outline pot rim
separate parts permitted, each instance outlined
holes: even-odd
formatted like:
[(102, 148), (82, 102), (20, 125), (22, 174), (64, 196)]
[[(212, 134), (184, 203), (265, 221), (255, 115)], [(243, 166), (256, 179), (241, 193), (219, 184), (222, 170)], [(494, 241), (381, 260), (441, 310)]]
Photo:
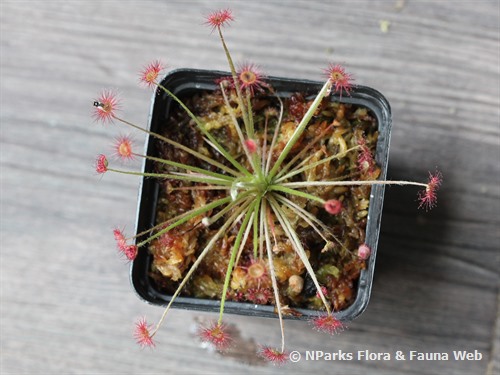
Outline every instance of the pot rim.
[[(357, 294), (353, 303), (347, 308), (334, 314), (337, 319), (344, 321), (351, 321), (363, 313), (367, 307), (370, 298), (380, 229), (384, 195), (385, 189), (384, 185), (375, 185), (371, 188), (369, 209), (367, 218), (365, 243), (371, 248), (371, 254), (366, 269), (362, 270), (358, 281)], [(375, 155), (375, 159), (381, 170), (379, 179), (386, 179), (392, 122), (389, 102), (380, 92), (367, 86), (354, 85), (349, 95), (330, 95), (331, 100), (363, 106), (369, 109), (377, 119), (379, 135)], [(161, 84), (177, 95), (183, 92), (212, 90), (216, 88), (214, 79), (231, 75), (223, 71), (183, 68), (170, 71), (163, 77)], [(130, 264), (130, 280), (138, 297), (149, 304), (165, 306), (170, 300), (170, 296), (156, 290), (148, 276), (151, 255), (145, 251), (139, 251), (137, 258)], [(158, 196), (158, 185), (155, 189), (154, 180), (142, 177), (139, 187), (135, 233), (141, 232), (151, 225), (154, 219), (148, 221), (144, 212), (145, 208), (156, 207), (155, 195)], [(285, 97), (299, 91), (311, 95), (317, 94), (325, 82), (272, 76), (267, 76), (266, 81), (271, 83), (276, 92)], [(159, 88), (152, 96), (147, 128), (154, 131), (161, 121), (165, 121), (173, 100)], [(245, 302), (226, 301), (224, 312), (241, 315), (277, 318), (274, 305), (261, 305)], [(219, 312), (220, 301), (216, 300), (178, 296), (172, 307), (191, 310)], [(307, 320), (324, 313), (323, 311), (298, 308), (293, 308), (303, 316), (283, 316), (287, 319)], [(153, 148), (147, 135), (145, 143), (144, 155)], [(144, 159), (142, 165), (142, 171), (146, 171), (152, 163)], [(190, 80), (193, 76), (198, 79), (194, 81)], [(151, 216), (155, 216), (155, 209)]]

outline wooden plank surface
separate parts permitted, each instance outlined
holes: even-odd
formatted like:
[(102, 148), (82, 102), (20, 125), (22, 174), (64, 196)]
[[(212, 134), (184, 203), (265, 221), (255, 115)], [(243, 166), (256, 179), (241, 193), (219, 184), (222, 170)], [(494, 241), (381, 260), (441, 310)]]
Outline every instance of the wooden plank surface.
[[(1, 368), (1, 374), (253, 373), (412, 374), (499, 374), (499, 246), (500, 240), (499, 1), (229, 1), (69, 1), (1, 0), (1, 32)], [(151, 93), (137, 85), (137, 72), (152, 59), (161, 58), (172, 67), (227, 69), (217, 38), (203, 24), (202, 16), (210, 10), (230, 6), (238, 20), (225, 33), (237, 61), (254, 60), (270, 75), (317, 79), (329, 61), (344, 63), (359, 83), (377, 88), (389, 99), (394, 113), (389, 178), (424, 179), (436, 166), (443, 172), (444, 182), (437, 209), (427, 213), (416, 210), (415, 191), (393, 187), (387, 190), (373, 292), (367, 311), (342, 334), (332, 338), (313, 332), (306, 323), (286, 322), (287, 346), (304, 354), (306, 350), (337, 352), (417, 350), (427, 352), (478, 351), (483, 355), (480, 361), (304, 361), (278, 369), (264, 365), (254, 355), (256, 343), (279, 343), (279, 331), (276, 320), (230, 316), (240, 335), (240, 350), (225, 357), (207, 351), (192, 335), (197, 322), (213, 315), (175, 310), (160, 334), (156, 350), (138, 350), (131, 336), (133, 320), (143, 315), (156, 321), (162, 309), (145, 305), (133, 293), (128, 280), (128, 267), (115, 253), (111, 230), (116, 225), (133, 231), (138, 179), (94, 175), (92, 164), (96, 153), (109, 150), (110, 141), (117, 130), (91, 121), (92, 101), (103, 88), (120, 89), (125, 117), (140, 124), (147, 121)], [(380, 22), (389, 22), (387, 33), (381, 31)], [(138, 145), (144, 139), (135, 134)]]

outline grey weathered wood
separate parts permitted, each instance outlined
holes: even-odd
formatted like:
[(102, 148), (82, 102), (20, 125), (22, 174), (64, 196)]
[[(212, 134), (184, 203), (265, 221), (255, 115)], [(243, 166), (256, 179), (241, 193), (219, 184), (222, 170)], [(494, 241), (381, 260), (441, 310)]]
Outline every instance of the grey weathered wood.
[[(105, 373), (270, 373), (437, 374), (494, 374), (499, 372), (499, 203), (500, 199), (499, 56), (499, 1), (238, 1), (229, 3), (205, 1), (29, 1), (2, 0), (1, 5), (1, 296), (1, 372), (6, 374)], [(153, 321), (161, 315), (161, 309), (145, 305), (135, 297), (128, 282), (127, 265), (116, 256), (111, 230), (115, 225), (133, 229), (138, 179), (93, 175), (93, 156), (105, 150), (118, 131), (114, 125), (103, 126), (90, 120), (92, 101), (102, 88), (119, 88), (123, 99), (123, 114), (133, 122), (146, 123), (151, 93), (137, 86), (137, 71), (152, 59), (163, 58), (171, 68), (183, 67), (227, 69), (217, 38), (203, 24), (202, 15), (215, 8), (232, 7), (238, 20), (225, 30), (227, 41), (237, 61), (254, 60), (269, 74), (320, 80), (322, 68), (330, 61), (345, 63), (359, 83), (378, 88), (391, 101), (394, 122), (389, 177), (422, 179), (438, 165), (445, 178), (437, 209), (428, 213), (416, 210), (415, 191), (396, 187), (388, 189), (372, 297), (368, 310), (343, 333), (333, 338), (318, 334), (301, 322), (286, 322), (289, 349), (355, 352), (366, 349), (373, 351), (414, 350), (449, 353), (453, 350), (480, 350), (483, 361), (414, 362), (404, 361), (301, 362), (278, 369), (265, 366), (254, 357), (256, 343), (279, 344), (277, 321), (233, 316), (228, 318), (240, 331), (241, 349), (225, 358), (204, 350), (192, 335), (197, 321), (213, 315), (174, 310), (159, 337), (156, 351), (138, 350), (130, 335), (133, 321), (144, 314)], [(381, 32), (379, 21), (390, 21), (389, 32)], [(144, 137), (135, 135), (138, 145)]]

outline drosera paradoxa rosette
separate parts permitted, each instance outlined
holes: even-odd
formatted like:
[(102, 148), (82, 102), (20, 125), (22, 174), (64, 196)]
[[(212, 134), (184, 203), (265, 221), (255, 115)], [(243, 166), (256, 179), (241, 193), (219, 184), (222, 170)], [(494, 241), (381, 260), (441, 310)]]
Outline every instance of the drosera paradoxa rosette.
[[(154, 226), (129, 238), (122, 230), (114, 229), (114, 235), (118, 250), (132, 262), (140, 251), (148, 251), (153, 254), (155, 270), (174, 282), (170, 300), (156, 324), (150, 326), (143, 318), (135, 324), (135, 338), (141, 346), (155, 347), (153, 339), (166, 319), (169, 311), (178, 296), (193, 285), (209, 286), (220, 301), (219, 318), (198, 330), (199, 338), (223, 352), (234, 343), (224, 321), (225, 302), (229, 300), (274, 305), (282, 337), (278, 346), (262, 345), (259, 354), (274, 364), (283, 364), (289, 359), (285, 339), (284, 316), (295, 313), (288, 303), (301, 298), (320, 312), (310, 323), (316, 330), (330, 334), (337, 334), (346, 327), (335, 314), (344, 307), (336, 291), (331, 289), (331, 281), (345, 271), (327, 263), (319, 269), (313, 269), (311, 253), (316, 250), (316, 257), (340, 257), (359, 273), (371, 256), (371, 249), (364, 241), (362, 228), (354, 244), (343, 239), (328, 225), (333, 221), (349, 218), (350, 204), (343, 192), (355, 191), (359, 196), (360, 223), (365, 223), (370, 188), (375, 185), (412, 185), (422, 188), (418, 195), (420, 208), (430, 209), (435, 205), (442, 178), (440, 172), (431, 173), (426, 183), (378, 179), (380, 171), (373, 155), (376, 142), (375, 132), (366, 135), (363, 119), (371, 116), (361, 110), (348, 115), (361, 118), (356, 128), (344, 139), (349, 121), (339, 114), (349, 110), (345, 105), (330, 101), (330, 94), (350, 95), (354, 86), (351, 74), (341, 65), (331, 63), (325, 70), (326, 78), (316, 97), (306, 100), (297, 95), (287, 104), (274, 91), (257, 65), (247, 62), (236, 67), (221, 30), (235, 20), (232, 12), (227, 9), (210, 13), (204, 22), (219, 36), (231, 73), (217, 80), (218, 89), (206, 100), (215, 100), (224, 115), (224, 123), (198, 112), (161, 84), (160, 76), (166, 67), (159, 59), (144, 66), (139, 75), (141, 84), (167, 94), (177, 104), (199, 146), (195, 147), (179, 138), (150, 131), (119, 116), (120, 100), (113, 91), (104, 91), (94, 102), (94, 117), (101, 122), (112, 122), (145, 133), (159, 142), (171, 157), (144, 155), (137, 151), (129, 135), (116, 138), (114, 149), (117, 162), (145, 158), (158, 166), (153, 172), (138, 172), (114, 166), (103, 153), (96, 158), (95, 169), (100, 175), (110, 172), (160, 179), (170, 194), (194, 202), (180, 211), (173, 211)], [(218, 281), (201, 277), (197, 273), (207, 263), (222, 264)], [(217, 130), (224, 126), (232, 133), (231, 144)], [(313, 237), (315, 250), (304, 239), (306, 234)], [(340, 170), (339, 175), (332, 176), (332, 169)], [(306, 288), (313, 292), (302, 298)], [(272, 104), (263, 110), (263, 102)], [(293, 267), (295, 274), (287, 273)]]

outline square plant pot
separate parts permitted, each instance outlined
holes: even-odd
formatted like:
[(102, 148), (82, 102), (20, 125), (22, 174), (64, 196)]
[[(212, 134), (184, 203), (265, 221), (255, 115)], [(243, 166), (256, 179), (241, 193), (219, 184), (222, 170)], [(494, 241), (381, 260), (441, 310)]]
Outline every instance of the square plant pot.
[[(338, 320), (349, 321), (360, 315), (366, 308), (370, 297), (380, 230), (384, 192), (384, 185), (373, 185), (371, 189), (366, 225), (366, 236), (364, 242), (371, 248), (371, 255), (367, 261), (366, 268), (362, 270), (357, 283), (355, 300), (349, 307), (335, 313)], [(371, 116), (375, 118), (378, 126), (378, 137), (375, 154), (375, 160), (380, 169), (379, 179), (385, 179), (387, 168), (391, 127), (391, 115), (389, 103), (379, 92), (369, 87), (355, 86), (347, 96), (330, 95), (330, 100), (367, 108)], [(214, 82), (218, 78), (228, 76), (227, 72), (186, 69), (171, 71), (160, 84), (179, 97), (218, 89)], [(139, 297), (150, 304), (166, 306), (172, 297), (160, 290), (150, 276), (153, 257), (147, 249), (141, 249), (132, 264), (130, 273), (131, 281)], [(143, 177), (140, 186), (136, 224), (136, 234), (146, 231), (155, 225), (160, 190), (160, 185), (157, 179)], [(287, 98), (299, 91), (305, 98), (314, 97), (320, 90), (324, 83), (311, 81), (274, 77), (268, 77), (265, 81), (271, 84), (277, 94), (282, 98)], [(149, 121), (149, 130), (159, 133), (168, 122), (173, 106), (177, 105), (169, 96), (159, 88), (153, 97)], [(265, 317), (277, 317), (274, 305), (259, 305), (255, 303), (227, 301), (223, 310), (227, 313)], [(219, 312), (220, 301), (216, 300), (187, 297), (180, 295), (172, 305), (178, 308), (214, 312)], [(297, 308), (298, 314), (284, 316), (287, 318), (307, 320), (320, 314), (317, 310)], [(149, 135), (145, 143), (145, 155), (158, 156), (157, 144)], [(148, 173), (153, 171), (153, 162), (145, 159), (142, 168), (143, 172)]]

